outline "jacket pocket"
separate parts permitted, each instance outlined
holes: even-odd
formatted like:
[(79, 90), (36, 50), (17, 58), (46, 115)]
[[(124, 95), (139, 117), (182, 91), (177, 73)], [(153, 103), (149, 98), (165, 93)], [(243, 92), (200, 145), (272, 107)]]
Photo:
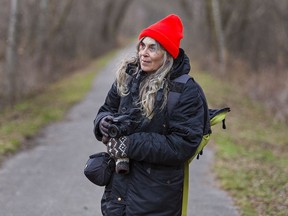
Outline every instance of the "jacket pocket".
[(126, 205), (120, 202), (123, 200), (111, 200), (107, 203), (106, 210), (107, 216), (125, 216), (125, 211)]
[(101, 201), (102, 207), (102, 214), (105, 216), (122, 216), (126, 215), (126, 200), (127, 180), (127, 175), (126, 175), (114, 173), (113, 174), (112, 178), (108, 186), (106, 186), (105, 191), (105, 192), (102, 199), (103, 203)]
[(108, 212), (107, 211), (107, 206), (110, 201), (111, 197), (110, 199), (111, 195), (111, 189), (105, 189), (105, 190), (102, 197), (101, 202), (101, 211), (103, 216), (109, 216)]
[(112, 195), (111, 190), (106, 188), (102, 197), (101, 202), (101, 207), (102, 215), (105, 216), (124, 216), (125, 214), (125, 207), (126, 205), (124, 201), (121, 197), (116, 198), (116, 197)]
[(153, 185), (161, 187), (168, 187), (174, 190), (181, 190), (183, 185), (183, 182), (184, 174), (182, 169), (176, 170), (163, 170), (153, 169), (152, 167), (151, 171), (150, 176), (152, 182), (150, 183)]
[(131, 205), (129, 205), (129, 212), (136, 212), (140, 215), (150, 215), (147, 213), (152, 213), (162, 215), (179, 215), (179, 212), (181, 212), (182, 201), (183, 187), (183, 180), (184, 174), (182, 169), (178, 170), (156, 170), (152, 169), (144, 172), (137, 172), (137, 174), (133, 175), (133, 180), (130, 186), (129, 195), (129, 200)]

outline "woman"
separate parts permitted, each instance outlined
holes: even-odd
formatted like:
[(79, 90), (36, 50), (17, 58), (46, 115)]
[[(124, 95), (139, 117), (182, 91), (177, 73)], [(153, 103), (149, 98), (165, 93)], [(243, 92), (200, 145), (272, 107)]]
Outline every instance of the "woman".
[[(203, 134), (205, 109), (200, 96), (198, 87), (192, 79), (188, 80), (183, 89), (180, 97), (172, 112), (168, 115), (167, 108), (168, 95), (171, 88), (172, 80), (184, 74), (188, 74), (190, 70), (189, 60), (180, 46), (180, 41), (183, 37), (183, 24), (177, 15), (172, 14), (148, 27), (140, 33), (137, 48), (137, 54), (134, 58), (124, 61), (117, 73), (117, 77), (108, 94), (104, 104), (100, 109), (94, 121), (94, 131), (96, 138), (107, 145), (107, 151), (113, 158), (127, 162), (129, 157), (129, 173), (123, 174), (118, 170), (114, 173), (110, 182), (106, 187), (102, 200), (102, 215), (117, 216), (127, 215), (132, 216), (142, 215), (165, 216), (174, 216), (181, 215), (183, 188), (184, 164), (194, 153), (201, 140)], [(117, 116), (128, 116), (132, 119), (127, 125), (123, 123), (126, 128), (120, 137), (111, 138), (109, 129)]]

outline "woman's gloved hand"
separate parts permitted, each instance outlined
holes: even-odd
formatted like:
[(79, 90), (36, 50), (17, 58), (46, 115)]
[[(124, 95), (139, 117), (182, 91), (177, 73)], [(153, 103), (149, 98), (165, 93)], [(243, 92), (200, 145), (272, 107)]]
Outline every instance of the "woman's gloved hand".
[(110, 156), (116, 159), (122, 158), (126, 158), (127, 156), (128, 149), (129, 143), (129, 138), (127, 136), (123, 136), (119, 138), (111, 138), (107, 146), (107, 151)]
[(116, 160), (116, 164), (115, 171), (120, 174), (125, 174), (129, 173), (130, 170), (129, 165), (129, 158), (127, 158), (127, 155), (129, 143), (130, 142), (128, 137), (127, 136), (123, 136), (119, 138), (112, 138), (110, 139), (108, 144), (107, 145), (107, 151), (110, 156)]
[(106, 115), (108, 116), (103, 117), (100, 122), (99, 125), (100, 132), (101, 132), (103, 136), (102, 141), (105, 144), (107, 144), (110, 138), (109, 137), (108, 132), (109, 126), (110, 126), (113, 119), (114, 118), (110, 115)]

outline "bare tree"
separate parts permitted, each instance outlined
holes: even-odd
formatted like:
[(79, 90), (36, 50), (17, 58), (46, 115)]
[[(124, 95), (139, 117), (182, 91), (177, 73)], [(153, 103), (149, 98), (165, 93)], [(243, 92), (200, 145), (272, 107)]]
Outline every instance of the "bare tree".
[(221, 12), (220, 10), (219, 1), (217, 0), (211, 0), (211, 6), (214, 24), (216, 38), (217, 46), (217, 50), (218, 56), (221, 66), (221, 71), (224, 72), (226, 67), (225, 56), (225, 39), (224, 32), (222, 26)]
[(105, 7), (104, 12), (105, 19), (103, 19), (102, 30), (102, 38), (103, 40), (113, 44), (114, 43), (116, 42), (117, 35), (122, 22), (126, 12), (127, 11), (132, 0), (128, 0), (118, 1), (111, 0), (109, 1), (108, 1)]
[(211, 38), (211, 29), (212, 29), (209, 24), (208, 16), (209, 12), (207, 9), (207, 2), (202, 0), (193, 0), (192, 5), (191, 3), (192, 8), (192, 12), (193, 16), (190, 20), (191, 26), (189, 26), (188, 31), (191, 29), (191, 33), (192, 37), (191, 41), (193, 41), (193, 51), (194, 55), (197, 60), (202, 59), (203, 59), (202, 55), (208, 56), (209, 53), (212, 53)]
[(192, 18), (192, 10), (190, 8), (189, 1), (187, 0), (180, 0), (180, 5), (182, 9), (185, 13), (188, 18)]
[(70, 14), (74, 1), (75, 0), (69, 0), (64, 7), (63, 11), (61, 12), (60, 16), (57, 21), (55, 25), (53, 27), (49, 35), (48, 39), (49, 41), (52, 40), (60, 33), (61, 29), (63, 29), (63, 25), (64, 25), (67, 19), (69, 14)]
[(123, 0), (121, 4), (118, 6), (118, 10), (116, 11), (115, 12), (115, 17), (114, 22), (112, 26), (112, 30), (111, 34), (116, 35), (119, 33), (119, 30), (123, 21), (125, 15), (127, 10), (128, 10), (130, 3), (134, 0)]
[(48, 14), (48, 10), (49, 0), (40, 0), (40, 12), (38, 22), (38, 31), (37, 35), (38, 41), (37, 47), (39, 51), (39, 64), (42, 65), (43, 63), (43, 57), (45, 50), (47, 46), (47, 32)]
[(11, 0), (10, 18), (9, 23), (8, 36), (7, 40), (6, 57), (6, 79), (7, 99), (9, 104), (11, 105), (14, 103), (16, 95), (16, 86), (17, 64), (18, 60), (17, 53), (17, 48), (18, 26), (18, 22), (19, 4), (18, 0)]
[[(254, 69), (253, 73), (260, 73), (265, 66), (281, 68), (288, 67), (288, 62), (286, 57), (288, 53), (288, 5), (287, 1), (279, 0), (182, 0), (178, 1), (166, 0), (153, 1), (139, 0), (135, 1), (129, 0), (87, 0), (83, 1), (65, 0), (60, 1), (56, 0), (2, 0), (0, 4), (0, 79), (1, 83), (0, 96), (6, 95), (10, 102), (21, 95), (26, 95), (68, 74), (71, 68), (77, 67), (109, 50), (117, 45), (117, 39), (134, 35), (143, 27), (171, 12), (176, 13), (183, 18), (183, 22), (185, 26), (185, 36), (181, 43), (195, 60), (201, 62), (206, 68), (214, 64), (206, 64), (216, 57), (220, 64), (225, 69), (227, 54), (232, 65), (233, 59), (237, 59), (237, 62), (243, 62)], [(16, 15), (19, 8), (21, 2), (21, 19)], [(23, 72), (17, 74), (17, 64)], [(16, 92), (17, 86), (21, 91)], [(6, 9), (11, 5), (11, 10)]]

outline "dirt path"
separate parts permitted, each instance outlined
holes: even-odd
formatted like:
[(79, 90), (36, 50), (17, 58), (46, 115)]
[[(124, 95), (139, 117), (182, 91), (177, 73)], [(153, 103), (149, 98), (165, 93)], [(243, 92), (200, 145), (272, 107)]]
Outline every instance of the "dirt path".
[[(35, 148), (18, 154), (4, 163), (0, 172), (0, 216), (7, 216), (96, 216), (101, 215), (100, 208), (100, 200), (103, 192), (103, 188), (95, 186), (87, 180), (83, 174), (83, 169), (86, 161), (89, 155), (95, 152), (105, 150), (104, 146), (96, 141), (92, 132), (93, 125), (92, 122), (99, 107), (103, 104), (104, 98), (114, 79), (115, 67), (118, 66), (122, 57), (132, 51), (124, 50), (95, 78), (93, 89), (83, 100), (69, 111), (65, 120), (51, 125), (42, 130), (38, 137), (32, 141), (37, 143)], [(213, 162), (213, 154), (209, 149), (200, 160), (192, 163), (191, 168), (190, 180), (189, 215), (208, 216), (226, 216), (234, 216), (238, 215), (232, 204), (231, 200), (226, 193), (218, 189), (212, 176), (209, 169), (209, 165)]]

